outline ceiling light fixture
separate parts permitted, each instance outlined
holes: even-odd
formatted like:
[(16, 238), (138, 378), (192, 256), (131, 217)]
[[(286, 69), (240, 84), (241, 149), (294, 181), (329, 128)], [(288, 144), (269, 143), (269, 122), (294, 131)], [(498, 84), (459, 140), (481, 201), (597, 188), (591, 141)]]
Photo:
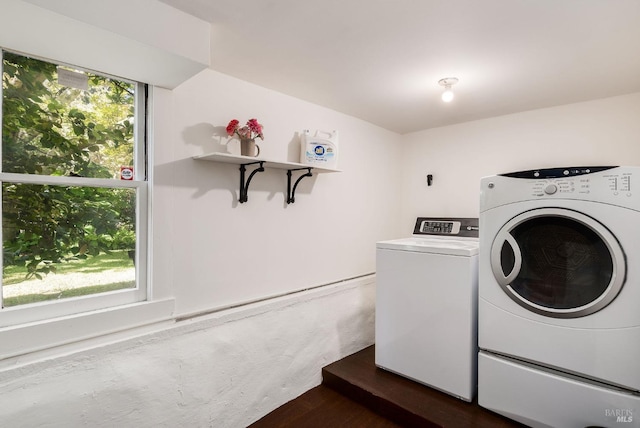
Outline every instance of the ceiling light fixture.
[(452, 101), (454, 97), (454, 93), (452, 91), (451, 87), (456, 84), (459, 80), (453, 76), (448, 78), (444, 78), (438, 81), (439, 85), (443, 86), (445, 89), (441, 97), (443, 102), (448, 102)]

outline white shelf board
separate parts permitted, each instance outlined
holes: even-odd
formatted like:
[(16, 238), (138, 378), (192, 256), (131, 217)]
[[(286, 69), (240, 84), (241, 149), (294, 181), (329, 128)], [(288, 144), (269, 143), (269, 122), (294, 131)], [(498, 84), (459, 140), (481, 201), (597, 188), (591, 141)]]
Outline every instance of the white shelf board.
[(198, 160), (202, 160), (216, 162), (238, 164), (244, 164), (258, 162), (264, 162), (264, 167), (269, 168), (284, 169), (289, 170), (307, 168), (313, 168), (313, 171), (320, 173), (321, 172), (341, 172), (340, 170), (320, 167), (313, 165), (291, 162), (287, 162), (277, 161), (261, 158), (237, 155), (229, 154), (230, 153), (215, 152), (194, 156), (193, 159)]

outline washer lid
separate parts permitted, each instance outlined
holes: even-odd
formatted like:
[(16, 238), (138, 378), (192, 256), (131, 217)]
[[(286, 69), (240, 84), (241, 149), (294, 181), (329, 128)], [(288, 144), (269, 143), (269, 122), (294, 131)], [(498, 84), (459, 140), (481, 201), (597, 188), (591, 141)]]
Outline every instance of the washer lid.
[(438, 254), (462, 256), (472, 256), (478, 254), (479, 248), (479, 240), (476, 238), (462, 238), (434, 237), (424, 236), (426, 237), (412, 237), (386, 241), (381, 241), (377, 243), (377, 249), (385, 249), (405, 251)]

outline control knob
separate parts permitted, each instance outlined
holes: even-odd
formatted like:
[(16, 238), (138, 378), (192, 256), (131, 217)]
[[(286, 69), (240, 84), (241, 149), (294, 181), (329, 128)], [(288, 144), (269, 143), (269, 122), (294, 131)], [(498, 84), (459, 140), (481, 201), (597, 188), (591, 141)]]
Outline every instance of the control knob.
[(554, 184), (549, 184), (544, 188), (544, 192), (549, 195), (555, 194), (556, 193), (558, 189), (556, 185)]

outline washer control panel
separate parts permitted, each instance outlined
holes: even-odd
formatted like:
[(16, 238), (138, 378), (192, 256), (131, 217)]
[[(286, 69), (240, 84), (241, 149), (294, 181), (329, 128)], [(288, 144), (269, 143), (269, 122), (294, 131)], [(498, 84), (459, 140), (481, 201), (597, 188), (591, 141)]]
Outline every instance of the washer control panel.
[(460, 221), (435, 221), (423, 220), (420, 226), (420, 232), (423, 233), (454, 234), (458, 234), (460, 230)]
[(441, 235), (469, 237), (478, 237), (479, 233), (479, 218), (442, 218), (418, 217), (414, 229), (414, 235)]

